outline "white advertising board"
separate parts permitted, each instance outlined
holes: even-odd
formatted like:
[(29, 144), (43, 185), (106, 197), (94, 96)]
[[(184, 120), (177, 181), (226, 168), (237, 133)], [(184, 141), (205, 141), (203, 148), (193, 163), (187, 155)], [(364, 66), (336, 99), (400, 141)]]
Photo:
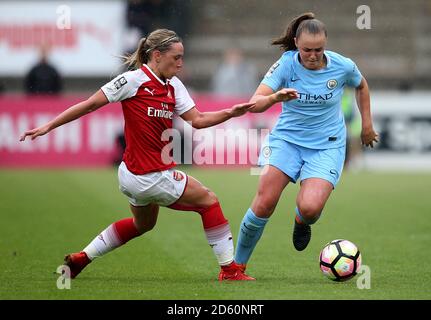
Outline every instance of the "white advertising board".
[(122, 41), (125, 23), (125, 2), (120, 0), (110, 1), (0, 1), (0, 76), (23, 76), (39, 60), (39, 52), (41, 45), (47, 45), (51, 48), (49, 60), (59, 71), (64, 76), (97, 76), (110, 75), (117, 72), (121, 62), (117, 57), (122, 54)]

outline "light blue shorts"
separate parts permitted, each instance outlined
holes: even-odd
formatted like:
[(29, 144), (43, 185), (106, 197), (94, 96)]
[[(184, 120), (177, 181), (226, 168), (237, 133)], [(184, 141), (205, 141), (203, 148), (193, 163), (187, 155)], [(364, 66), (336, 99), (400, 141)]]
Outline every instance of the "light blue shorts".
[(345, 157), (345, 146), (339, 148), (325, 149), (310, 149), (288, 142), (273, 135), (269, 134), (262, 145), (258, 162), (258, 166), (263, 166), (268, 164), (276, 167), (290, 177), (291, 181), (295, 184), (299, 177), (301, 181), (309, 178), (320, 178), (329, 181), (335, 188), (340, 178), (343, 169)]

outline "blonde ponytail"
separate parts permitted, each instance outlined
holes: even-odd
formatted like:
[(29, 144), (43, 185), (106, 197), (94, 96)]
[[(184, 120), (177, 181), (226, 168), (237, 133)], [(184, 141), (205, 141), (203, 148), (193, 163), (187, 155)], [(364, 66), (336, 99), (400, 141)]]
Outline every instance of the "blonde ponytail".
[(138, 47), (135, 52), (127, 56), (123, 56), (124, 64), (128, 66), (129, 69), (137, 69), (142, 67), (142, 65), (148, 63), (151, 59), (151, 54), (154, 50), (158, 50), (162, 52), (168, 51), (173, 43), (182, 42), (181, 38), (179, 38), (175, 32), (167, 29), (157, 29), (149, 34), (147, 37), (140, 39)]
[(147, 38), (144, 38), (140, 39), (138, 47), (135, 52), (132, 53), (126, 56), (123, 56), (124, 64), (130, 69), (137, 69), (141, 67), (145, 62), (146, 64), (146, 60), (144, 56), (145, 52), (145, 46)]

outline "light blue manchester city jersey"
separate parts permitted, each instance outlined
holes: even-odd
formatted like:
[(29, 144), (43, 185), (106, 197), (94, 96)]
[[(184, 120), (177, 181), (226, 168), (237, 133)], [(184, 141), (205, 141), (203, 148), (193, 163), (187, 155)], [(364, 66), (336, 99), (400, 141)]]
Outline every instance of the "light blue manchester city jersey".
[(344, 146), (346, 142), (346, 130), (341, 105), (344, 86), (358, 87), (363, 77), (353, 61), (334, 52), (325, 50), (324, 54), (327, 59), (327, 66), (319, 70), (308, 70), (299, 61), (299, 51), (286, 51), (277, 62), (268, 71), (261, 83), (267, 85), (275, 92), (282, 88), (293, 88), (297, 90), (300, 98), (282, 103), (282, 111), (276, 124), (271, 133), (276, 136), (289, 142), (311, 149), (321, 149), (338, 148)]

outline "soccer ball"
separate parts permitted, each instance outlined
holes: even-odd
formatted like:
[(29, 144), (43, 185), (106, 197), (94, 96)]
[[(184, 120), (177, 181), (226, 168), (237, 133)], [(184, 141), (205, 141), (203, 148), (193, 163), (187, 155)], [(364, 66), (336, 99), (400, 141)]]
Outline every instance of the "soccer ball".
[(361, 253), (355, 244), (347, 240), (341, 239), (336, 239), (325, 245), (320, 254), (320, 268), (324, 275), (330, 279), (336, 281), (344, 281), (354, 277), (357, 273), (361, 266)]

